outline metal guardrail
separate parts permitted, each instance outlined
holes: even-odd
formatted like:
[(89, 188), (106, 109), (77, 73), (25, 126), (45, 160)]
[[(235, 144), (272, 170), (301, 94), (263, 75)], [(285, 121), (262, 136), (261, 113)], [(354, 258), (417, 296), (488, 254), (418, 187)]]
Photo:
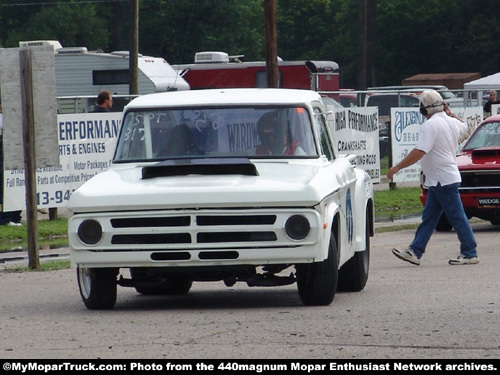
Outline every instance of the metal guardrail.
[[(372, 95), (389, 94), (394, 94), (399, 96), (404, 95), (418, 96), (425, 88), (402, 88), (404, 87), (396, 89), (384, 88), (373, 88), (365, 90), (352, 90), (348, 89), (335, 91), (319, 91), (320, 94), (331, 96), (345, 106), (366, 106), (368, 97)], [(442, 93), (443, 99), (448, 102), (449, 102), (451, 106), (459, 107), (457, 106), (466, 107), (483, 106), (487, 99), (487, 95), (478, 100), (478, 91), (460, 90), (451, 90), (445, 89)]]

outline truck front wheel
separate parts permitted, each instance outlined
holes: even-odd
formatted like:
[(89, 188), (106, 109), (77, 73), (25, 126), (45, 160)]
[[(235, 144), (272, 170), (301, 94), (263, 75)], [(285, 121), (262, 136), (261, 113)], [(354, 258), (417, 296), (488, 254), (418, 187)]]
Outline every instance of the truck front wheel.
[(336, 240), (332, 232), (329, 245), (328, 258), (322, 262), (317, 262), (309, 264), (302, 264), (297, 266), (297, 282), (300, 299), (305, 306), (315, 306), (328, 305), (333, 301), (337, 287), (338, 277), (338, 250)]
[(118, 269), (114, 268), (93, 268), (77, 267), (77, 278), (81, 297), (85, 305), (89, 309), (110, 309), (114, 307), (117, 295), (117, 279)]

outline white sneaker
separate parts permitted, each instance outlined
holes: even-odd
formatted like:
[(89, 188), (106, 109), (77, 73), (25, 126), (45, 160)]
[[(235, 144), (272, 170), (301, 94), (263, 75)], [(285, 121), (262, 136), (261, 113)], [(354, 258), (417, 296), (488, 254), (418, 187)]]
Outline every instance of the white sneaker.
[(468, 258), (461, 254), (460, 253), (457, 257), (449, 260), (449, 264), (452, 265), (460, 265), (475, 264), (479, 263), (479, 259), (478, 257), (474, 257)]
[(11, 226), (22, 226), (22, 223), (10, 222), (6, 225)]
[(408, 247), (404, 249), (395, 249), (397, 248), (392, 249), (393, 254), (400, 259), (415, 265), (420, 265), (420, 259), (414, 254), (413, 250), (409, 247)]

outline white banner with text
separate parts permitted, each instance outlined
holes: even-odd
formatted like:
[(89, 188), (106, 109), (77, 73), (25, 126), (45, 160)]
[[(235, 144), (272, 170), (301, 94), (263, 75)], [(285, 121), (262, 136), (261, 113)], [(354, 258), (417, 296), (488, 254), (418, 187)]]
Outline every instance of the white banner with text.
[[(391, 122), (390, 133), (392, 145), (392, 165), (397, 165), (415, 146), (418, 140), (420, 127), (426, 119), (420, 113), (418, 108), (412, 107), (406, 108), (392, 108), (391, 113)], [(464, 120), (468, 124), (469, 130), (468, 134), (470, 135), (483, 119), (483, 110), (481, 107), (453, 108), (453, 112)], [(397, 183), (412, 182), (418, 182), (420, 178), (421, 167), (419, 161), (409, 167), (405, 168), (393, 177), (393, 182)], [(457, 148), (457, 152), (461, 148), (466, 141), (467, 137), (465, 137)]]
[[(66, 206), (67, 201), (74, 190), (95, 175), (107, 169), (110, 165), (113, 155), (116, 141), (121, 124), (122, 113), (115, 113), (75, 114), (57, 115), (57, 126), (59, 141), (58, 150), (60, 158), (60, 165), (49, 167), (38, 168), (36, 173), (37, 185), (37, 208), (49, 208)], [(4, 170), (4, 194), (3, 211), (25, 210), (25, 177), (24, 170)]]
[(333, 118), (328, 119), (334, 135), (334, 146), (339, 154), (353, 154), (357, 156), (356, 161), (357, 166), (366, 171), (370, 176), (373, 183), (380, 183), (380, 157), (379, 142), (378, 107), (336, 108), (333, 110)]

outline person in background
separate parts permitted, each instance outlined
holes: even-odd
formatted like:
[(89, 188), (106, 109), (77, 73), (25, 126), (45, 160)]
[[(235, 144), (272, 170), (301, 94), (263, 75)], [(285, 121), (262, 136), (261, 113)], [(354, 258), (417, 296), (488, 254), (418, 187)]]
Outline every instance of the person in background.
[[(9, 212), (0, 212), (0, 225), (21, 226), (21, 215), (22, 211), (13, 211)], [(3, 170), (4, 172), (3, 163), (3, 128), (2, 105), (0, 101), (0, 197), (2, 205), (3, 203)]]
[(456, 265), (477, 264), (479, 260), (477, 253), (477, 246), (471, 226), (465, 213), (458, 189), (461, 182), (461, 176), (456, 163), (456, 152), (460, 138), (468, 132), (468, 126), (457, 116), (453, 114), (438, 92), (434, 90), (425, 90), (420, 97), (420, 112), (427, 119), (421, 126), (417, 143), (414, 149), (396, 165), (389, 169), (386, 177), (391, 181), (394, 175), (403, 169), (421, 160), (421, 168), (424, 175), (423, 184), (428, 190), (428, 195), (422, 215), (422, 221), (416, 232), (412, 243), (404, 249), (393, 248), (392, 253), (400, 259), (418, 266), (421, 258), (441, 216), (444, 212), (454, 228), (460, 242), (460, 252), (458, 256), (449, 260), (449, 264)]
[(97, 104), (93, 110), (91, 112), (95, 113), (102, 112), (110, 112), (111, 109), (113, 104), (112, 93), (106, 90), (102, 90), (98, 95), (97, 100)]
[(492, 104), (496, 104), (500, 105), (500, 101), (497, 96), (497, 91), (495, 90), (491, 90), (490, 93), (490, 98), (485, 104), (483, 108), (484, 112), (488, 113), (488, 115), (492, 115), (491, 110), (491, 108)]

